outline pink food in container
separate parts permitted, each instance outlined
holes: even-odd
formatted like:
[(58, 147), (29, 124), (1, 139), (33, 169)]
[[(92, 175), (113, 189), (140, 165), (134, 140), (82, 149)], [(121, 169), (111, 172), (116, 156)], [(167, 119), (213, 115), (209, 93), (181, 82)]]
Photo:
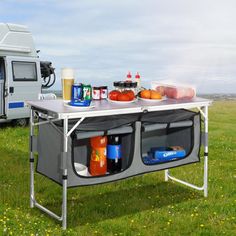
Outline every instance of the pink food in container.
[(195, 97), (196, 96), (196, 92), (195, 88), (191, 87), (192, 86), (181, 85), (167, 84), (163, 84), (155, 82), (152, 82), (152, 89), (156, 90), (157, 91), (163, 96), (174, 99), (191, 99)]

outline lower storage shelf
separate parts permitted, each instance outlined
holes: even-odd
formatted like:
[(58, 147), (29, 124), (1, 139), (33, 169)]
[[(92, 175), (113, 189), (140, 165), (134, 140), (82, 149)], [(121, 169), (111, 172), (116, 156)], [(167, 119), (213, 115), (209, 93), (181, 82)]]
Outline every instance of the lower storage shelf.
[(194, 143), (197, 143), (194, 139), (194, 126), (197, 125), (192, 122), (194, 121), (182, 121), (184, 122), (170, 123), (169, 125), (165, 124), (163, 128), (163, 124), (159, 125), (160, 124), (144, 124), (143, 127), (141, 142), (142, 144), (142, 155), (144, 163), (148, 165), (159, 164), (163, 163), (177, 160), (182, 159), (188, 156), (191, 152), (193, 148)]
[[(72, 160), (73, 168), (75, 172), (79, 177), (90, 178), (95, 178), (110, 175), (109, 171), (108, 169), (105, 175), (93, 176), (90, 170), (90, 166), (92, 153), (92, 150), (90, 142), (91, 142), (89, 137), (85, 139), (73, 139), (72, 144)], [(121, 171), (123, 171), (127, 169), (131, 165), (133, 157), (134, 143), (134, 136), (133, 129), (131, 128), (129, 129), (130, 133), (122, 133), (117, 134), (114, 132), (108, 132), (108, 134), (119, 135), (120, 141), (121, 139), (120, 150), (121, 148), (120, 152), (121, 158), (120, 156), (121, 164)], [(82, 171), (80, 174), (80, 168), (79, 170), (78, 166), (82, 167), (87, 168), (87, 171)], [(125, 132), (127, 132), (127, 128), (126, 130), (124, 129)]]

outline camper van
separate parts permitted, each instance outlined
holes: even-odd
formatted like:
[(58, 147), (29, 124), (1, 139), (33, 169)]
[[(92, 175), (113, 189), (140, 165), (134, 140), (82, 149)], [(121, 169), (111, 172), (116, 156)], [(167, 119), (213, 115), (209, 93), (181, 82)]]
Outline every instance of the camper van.
[(27, 106), (25, 101), (30, 100), (38, 100), (42, 91), (42, 88), (49, 88), (55, 83), (55, 76), (54, 69), (50, 62), (40, 62), (37, 51), (36, 50), (31, 32), (24, 26), (20, 25), (0, 23), (0, 122), (14, 121), (16, 123), (20, 125), (25, 125), (29, 117), (29, 109)]

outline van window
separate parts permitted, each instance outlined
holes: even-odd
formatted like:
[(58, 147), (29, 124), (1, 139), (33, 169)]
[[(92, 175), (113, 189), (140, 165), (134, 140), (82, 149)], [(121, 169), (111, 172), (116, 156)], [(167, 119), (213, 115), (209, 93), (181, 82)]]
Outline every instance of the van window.
[(4, 62), (0, 57), (0, 81), (4, 79)]
[(34, 62), (27, 62), (13, 61), (12, 63), (13, 77), (13, 81), (37, 81), (36, 63)]

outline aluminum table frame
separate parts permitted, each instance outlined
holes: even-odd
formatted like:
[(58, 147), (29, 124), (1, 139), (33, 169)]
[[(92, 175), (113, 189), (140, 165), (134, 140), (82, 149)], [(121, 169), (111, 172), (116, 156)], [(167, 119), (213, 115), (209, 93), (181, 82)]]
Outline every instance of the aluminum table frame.
[[(168, 100), (157, 103), (138, 101), (137, 102), (125, 105), (112, 104), (106, 101), (95, 102), (95, 108), (90, 110), (80, 110), (78, 111), (74, 108), (68, 108), (64, 106), (63, 101), (59, 100), (47, 101), (29, 101), (28, 104), (30, 107), (30, 208), (36, 207), (38, 208), (52, 217), (62, 222), (62, 227), (65, 231), (67, 227), (67, 170), (65, 166), (62, 171), (62, 201), (61, 216), (56, 215), (56, 214), (37, 202), (35, 197), (34, 182), (34, 157), (35, 135), (34, 131), (36, 126), (43, 124), (50, 123), (57, 129), (58, 129), (53, 122), (60, 120), (63, 120), (63, 132), (62, 134), (64, 138), (63, 143), (63, 154), (67, 153), (68, 149), (68, 138), (72, 133), (86, 117), (104, 116), (135, 113), (146, 112), (180, 109), (190, 109), (197, 108), (200, 112), (204, 120), (204, 164), (203, 185), (200, 187), (174, 177), (170, 173), (168, 169), (164, 170), (165, 176), (165, 181), (171, 180), (185, 185), (199, 191), (204, 191), (204, 197), (207, 197), (208, 193), (208, 107), (212, 101), (200, 98), (196, 98), (190, 101), (188, 100), (184, 101)], [(68, 123), (70, 119), (78, 119), (77, 123), (70, 129), (68, 127)], [(35, 121), (39, 116), (47, 120), (40, 122)]]

